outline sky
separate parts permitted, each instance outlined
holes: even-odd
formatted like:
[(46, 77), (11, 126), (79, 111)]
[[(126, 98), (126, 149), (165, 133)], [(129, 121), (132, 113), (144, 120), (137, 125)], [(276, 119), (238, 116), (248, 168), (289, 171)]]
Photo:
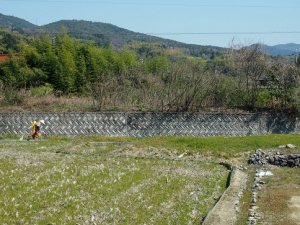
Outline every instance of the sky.
[(237, 45), (247, 45), (256, 43), (260, 43), (272, 46), (279, 44), (295, 43), (300, 45), (300, 0), (294, 0), (184, 0), (85, 0), (0, 0), (0, 13), (6, 15), (18, 17), (39, 26), (44, 25), (62, 20), (81, 20), (107, 23), (139, 33), (148, 34), (189, 44), (206, 45), (225, 47), (230, 47), (232, 44)]

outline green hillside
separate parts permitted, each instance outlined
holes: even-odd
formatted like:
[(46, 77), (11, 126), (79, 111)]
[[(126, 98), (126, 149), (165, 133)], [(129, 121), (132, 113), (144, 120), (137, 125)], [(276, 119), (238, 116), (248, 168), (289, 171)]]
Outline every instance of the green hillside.
[[(98, 46), (108, 46), (111, 42), (115, 48), (118, 49), (122, 48), (125, 45), (130, 45), (131, 47), (136, 46), (136, 43), (144, 43), (151, 44), (158, 43), (162, 46), (164, 50), (169, 49), (181, 49), (181, 51), (188, 55), (196, 57), (206, 57), (209, 59), (221, 54), (224, 50), (223, 48), (211, 46), (204, 46), (187, 44), (171, 40), (135, 32), (115, 26), (115, 25), (105, 23), (76, 20), (64, 20), (56, 22), (40, 27), (41, 29), (51, 36), (55, 34), (60, 32), (63, 26), (66, 28), (68, 35), (77, 39), (86, 40), (90, 40), (95, 41)], [(141, 51), (141, 49), (137, 49), (137, 51)]]
[(89, 40), (93, 40), (100, 45), (107, 45), (111, 42), (118, 48), (122, 47), (125, 43), (127, 44), (134, 41), (151, 43), (158, 42), (163, 42), (163, 39), (130, 31), (122, 28), (120, 28), (111, 24), (96, 22), (92, 22), (80, 20), (63, 20), (56, 22), (40, 27), (43, 30), (47, 33), (51, 34), (55, 34), (59, 32), (63, 25), (67, 30), (69, 35), (75, 38), (80, 39)]
[(31, 29), (35, 29), (37, 26), (23, 19), (18, 18), (13, 16), (7, 16), (0, 13), (0, 26), (2, 27), (9, 28), (12, 30), (21, 30), (18, 28), (20, 28), (25, 31), (27, 31)]
[[(202, 57), (208, 59), (212, 59), (216, 56), (221, 54), (225, 49), (213, 46), (205, 46), (181, 43), (176, 41), (157, 37), (136, 32), (121, 28), (111, 24), (78, 20), (63, 20), (55, 22), (42, 26), (36, 26), (22, 19), (16, 18), (18, 17), (6, 16), (0, 13), (0, 27), (12, 29), (20, 33), (31, 34), (37, 37), (42, 31), (52, 37), (61, 32), (63, 26), (65, 27), (69, 36), (77, 39), (93, 41), (99, 46), (108, 46), (111, 42), (115, 49), (119, 49), (125, 45), (136, 45), (136, 43), (144, 43), (151, 44), (158, 43), (165, 49), (180, 49), (184, 54), (196, 57)], [(137, 50), (141, 52), (141, 49)]]

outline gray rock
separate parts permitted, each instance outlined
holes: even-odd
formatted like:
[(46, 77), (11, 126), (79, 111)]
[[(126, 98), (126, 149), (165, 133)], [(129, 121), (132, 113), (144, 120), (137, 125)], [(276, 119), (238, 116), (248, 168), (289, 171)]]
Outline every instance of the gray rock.
[(253, 217), (250, 217), (249, 216), (248, 221), (252, 221), (256, 218)]
[(290, 167), (293, 167), (295, 165), (294, 160), (288, 160), (287, 163)]
[(297, 159), (297, 155), (288, 155), (288, 159), (293, 159), (293, 160)]
[(255, 153), (257, 154), (261, 154), (262, 150), (263, 149), (257, 149)]
[(287, 144), (286, 147), (289, 148), (293, 148), (291, 149), (296, 148), (298, 147), (292, 144)]
[(253, 212), (249, 212), (249, 217), (253, 217), (254, 218), (255, 213)]
[(278, 159), (284, 160), (288, 158), (288, 156), (286, 155), (281, 155), (277, 157), (280, 158)]
[(261, 186), (257, 187), (257, 191), (261, 191), (263, 189), (260, 187)]

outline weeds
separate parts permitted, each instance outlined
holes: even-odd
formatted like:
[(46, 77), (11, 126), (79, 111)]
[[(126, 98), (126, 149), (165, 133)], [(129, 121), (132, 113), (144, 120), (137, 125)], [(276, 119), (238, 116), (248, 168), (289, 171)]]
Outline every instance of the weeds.
[[(1, 178), (0, 187), (2, 191), (0, 195), (0, 220), (8, 224), (46, 224), (50, 223), (71, 224), (77, 223), (82, 224), (94, 223), (99, 224), (198, 224), (219, 197), (225, 188), (228, 172), (224, 167), (214, 164), (188, 160), (198, 155), (204, 160), (207, 155), (218, 161), (218, 157), (234, 161), (236, 157), (241, 157), (239, 163), (246, 163), (245, 151), (253, 151), (259, 146), (264, 149), (292, 143), (299, 146), (299, 134), (281, 135), (275, 134), (266, 136), (238, 137), (227, 138), (223, 137), (200, 138), (188, 137), (162, 137), (140, 138), (121, 137), (117, 138), (95, 136), (70, 138), (62, 137), (47, 137), (52, 140), (48, 142), (0, 142), (0, 170)], [(265, 179), (265, 185), (258, 202), (260, 212), (265, 220), (272, 224), (281, 224), (282, 219), (288, 224), (294, 224), (288, 216), (291, 210), (288, 206), (289, 199), (296, 194), (300, 187), (298, 168), (280, 168), (271, 171), (276, 175)], [(251, 195), (252, 179), (250, 179), (241, 201), (241, 210), (237, 224), (244, 224), (247, 219)], [(131, 144), (122, 147), (111, 144), (99, 147), (92, 142), (126, 142)], [(8, 135), (1, 139), (19, 138), (12, 135)], [(255, 168), (249, 169), (250, 178), (254, 174)], [(143, 157), (145, 153), (151, 157)]]
[(278, 146), (283, 145), (290, 143), (300, 146), (300, 134), (269, 134), (271, 135), (259, 136), (235, 137), (152, 137), (133, 140), (137, 147), (155, 146), (153, 147), (175, 148), (182, 152), (188, 149), (191, 153), (210, 154), (213, 156), (227, 159), (234, 158), (240, 156), (249, 151), (253, 151), (259, 148), (264, 149), (278, 148)]
[(109, 145), (104, 154), (101, 148), (90, 144), (79, 139), (63, 140), (56, 138), (56, 142), (22, 142), (0, 143), (0, 171), (1, 175), (0, 214), (0, 220), (5, 224), (87, 224), (93, 223), (98, 224), (199, 224), (202, 219), (213, 205), (225, 188), (228, 171), (224, 167), (217, 164), (184, 161), (132, 158), (122, 158), (111, 155), (109, 151), (114, 150), (116, 146)]
[(264, 186), (257, 204), (259, 206), (259, 210), (263, 216), (264, 224), (270, 224), (279, 225), (283, 224), (294, 225), (298, 224), (295, 219), (298, 218), (299, 220), (299, 213), (295, 214), (296, 218), (292, 218), (292, 213), (297, 211), (291, 207), (292, 205), (290, 202), (293, 196), (299, 196), (299, 190), (300, 186), (299, 181), (299, 168), (278, 168), (274, 167), (272, 170), (273, 176), (265, 178), (266, 185)]

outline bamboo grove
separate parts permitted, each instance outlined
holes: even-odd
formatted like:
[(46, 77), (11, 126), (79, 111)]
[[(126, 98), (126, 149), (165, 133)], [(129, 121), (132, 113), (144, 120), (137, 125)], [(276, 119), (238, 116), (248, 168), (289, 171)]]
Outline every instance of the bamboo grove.
[(92, 98), (98, 110), (128, 110), (166, 112), (196, 112), (211, 107), (255, 109), (270, 109), (274, 110), (298, 112), (299, 108), (299, 68), (296, 64), (282, 58), (273, 58), (264, 53), (258, 45), (247, 47), (234, 45), (224, 53), (212, 59), (189, 56), (179, 49), (162, 49), (159, 44), (148, 45), (141, 43), (134, 43), (126, 45), (120, 50), (115, 50), (112, 45), (100, 47), (92, 42), (83, 42), (68, 36), (66, 31), (54, 37), (50, 37), (44, 34), (30, 42), (22, 41), (18, 44), (18, 48), (12, 44), (10, 51), (10, 58), (0, 64), (0, 81), (1, 89), (5, 96), (9, 93), (38, 88), (45, 94), (56, 96), (77, 96), (85, 98)]

